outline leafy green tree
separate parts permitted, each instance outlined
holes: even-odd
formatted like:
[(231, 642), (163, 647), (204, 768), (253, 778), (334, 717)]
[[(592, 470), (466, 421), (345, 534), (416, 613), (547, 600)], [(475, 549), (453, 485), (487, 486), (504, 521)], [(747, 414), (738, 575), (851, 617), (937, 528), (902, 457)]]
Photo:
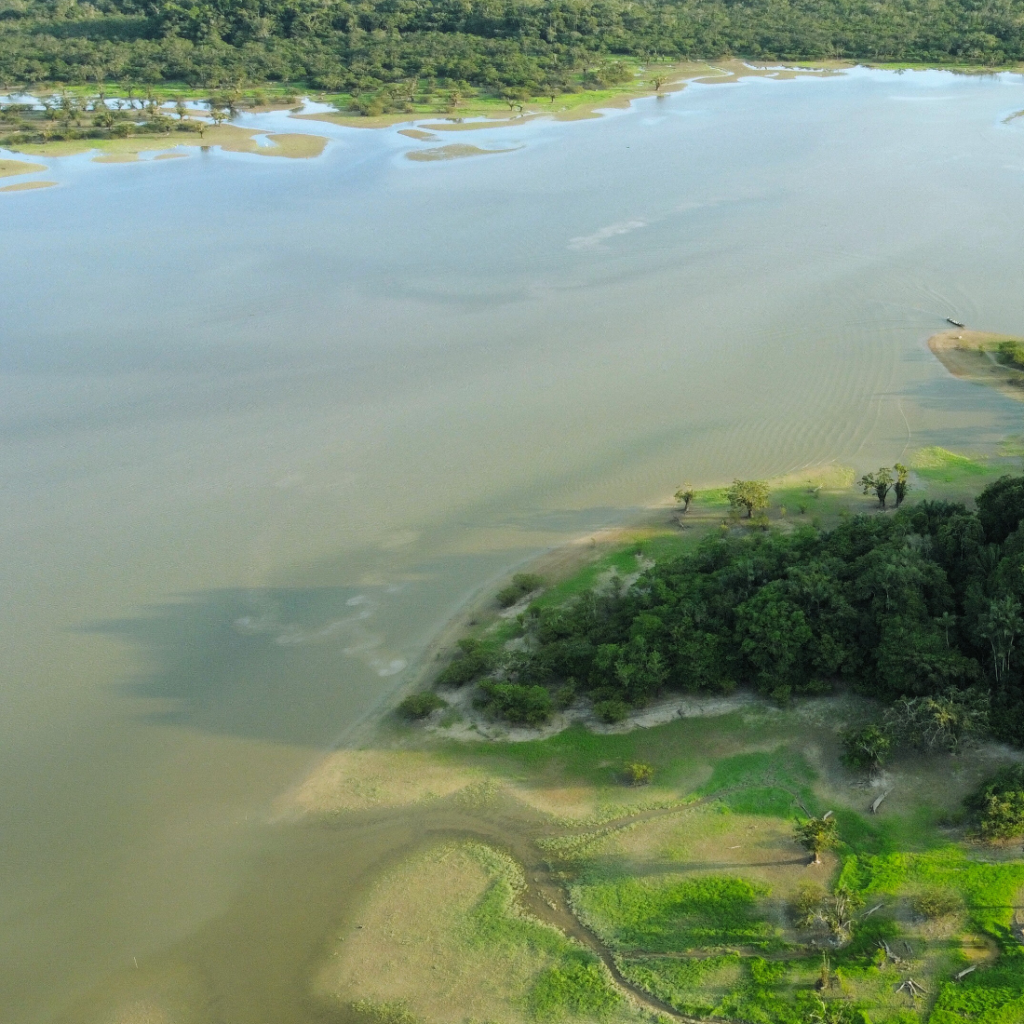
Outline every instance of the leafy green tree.
[(760, 688), (784, 700), (793, 687), (804, 681), (810, 645), (813, 639), (813, 633), (802, 610), (788, 598), (780, 580), (766, 585), (736, 610), (737, 632), (741, 649), (747, 660), (756, 670)]
[(892, 488), (894, 480), (891, 470), (886, 467), (882, 467), (874, 473), (867, 474), (861, 478), (860, 482), (864, 494), (874, 493), (878, 499), (881, 508), (885, 510), (888, 492)]
[(976, 499), (977, 517), (983, 529), (986, 541), (990, 543), (1001, 544), (1016, 530), (1024, 518), (1024, 477), (1016, 477), (1004, 476), (984, 489)]
[(447, 702), (434, 692), (428, 690), (409, 695), (400, 702), (396, 710), (400, 716), (414, 720), (426, 718), (433, 712), (447, 706)]
[(547, 722), (553, 711), (553, 702), (550, 693), (543, 686), (485, 680), (480, 686), (483, 707), (495, 716), (503, 719), (514, 725), (537, 727)]
[(891, 739), (885, 730), (874, 723), (857, 729), (849, 730), (842, 735), (843, 753), (843, 762), (849, 767), (861, 770), (873, 770), (883, 766), (891, 749)]
[(443, 687), (461, 687), (495, 669), (497, 665), (497, 659), (492, 651), (475, 639), (467, 638), (458, 642), (459, 655), (437, 676), (436, 685)]
[(745, 508), (747, 513), (747, 518), (752, 518), (754, 512), (768, 507), (770, 495), (769, 487), (766, 481), (735, 479), (727, 492), (727, 497), (731, 507), (735, 509)]
[(1015, 643), (1024, 631), (1024, 620), (1021, 616), (1021, 606), (1012, 595), (1007, 594), (1000, 598), (995, 598), (989, 601), (987, 611), (979, 618), (978, 629), (979, 635), (988, 641), (991, 651), (994, 674), (997, 684), (1005, 679), (1009, 672)]
[(1003, 769), (985, 782), (965, 801), (968, 807), (976, 811), (982, 837), (989, 841), (1013, 839), (1024, 834), (1024, 765), (1017, 765)]
[(909, 480), (909, 469), (898, 461), (893, 468), (896, 475), (893, 483), (893, 487), (895, 496), (895, 507), (898, 509), (902, 504), (910, 487)]
[(682, 512), (685, 514), (689, 509), (691, 503), (695, 496), (695, 491), (692, 484), (687, 483), (677, 490), (674, 496), (675, 500), (683, 505)]
[(832, 816), (827, 815), (820, 817), (811, 817), (797, 824), (795, 830), (797, 841), (812, 854), (812, 864), (817, 865), (821, 863), (821, 853), (826, 850), (833, 849), (839, 844), (840, 840), (837, 822)]
[(627, 782), (631, 785), (636, 786), (648, 785), (653, 780), (654, 774), (654, 769), (651, 765), (640, 762), (632, 762), (627, 764), (624, 770), (624, 774)]

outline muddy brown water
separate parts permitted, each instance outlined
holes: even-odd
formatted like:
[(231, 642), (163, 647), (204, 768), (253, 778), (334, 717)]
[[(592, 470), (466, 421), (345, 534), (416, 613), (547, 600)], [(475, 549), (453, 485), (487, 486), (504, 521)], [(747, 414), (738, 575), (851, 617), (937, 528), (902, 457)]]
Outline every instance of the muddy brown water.
[[(1018, 335), (1024, 259), (1024, 119), (1003, 123), (1024, 101), (1021, 77), (856, 71), (824, 79), (696, 85), (594, 121), (558, 124), (538, 119), (515, 129), (515, 151), (480, 160), (406, 161), (418, 139), (315, 123), (332, 140), (320, 159), (287, 162), (212, 151), (183, 159), (100, 166), (85, 156), (44, 160), (57, 187), (5, 193), (0, 204), (3, 311), (0, 339), (0, 664), (0, 1018), (30, 1024), (77, 1017), (122, 1020), (142, 986), (190, 1020), (286, 1024), (308, 1017), (302, 981), (307, 960), (387, 851), (415, 840), (416, 826), (398, 823), (334, 837), (274, 821), (273, 804), (337, 740), (390, 699), (445, 621), (475, 593), (536, 552), (630, 515), (679, 486), (790, 472), (836, 460), (866, 472), (921, 444), (987, 453), (1020, 428), (1018, 404), (950, 378), (924, 345), (947, 316), (986, 330)], [(268, 112), (258, 124), (278, 133), (311, 124)], [(508, 135), (488, 127), (472, 137), (484, 149), (509, 148)]]

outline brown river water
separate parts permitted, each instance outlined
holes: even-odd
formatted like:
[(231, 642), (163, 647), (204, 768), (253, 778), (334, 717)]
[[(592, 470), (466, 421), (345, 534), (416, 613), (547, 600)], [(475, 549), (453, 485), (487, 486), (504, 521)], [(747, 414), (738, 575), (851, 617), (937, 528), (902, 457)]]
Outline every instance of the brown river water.
[(1024, 117), (1024, 78), (854, 71), (834, 77), (697, 86), (590, 121), (491, 128), (457, 137), (505, 153), (448, 160), (406, 160), (429, 144), (388, 130), (360, 131), (269, 114), (248, 124), (330, 136), (324, 156), (304, 162), (214, 151), (169, 161), (97, 166), (87, 155), (46, 160), (51, 188), (0, 195), (0, 483), (0, 655), (0, 1020), (27, 1024), (142, 1020), (139, 999), (166, 1006), (173, 1021), (298, 1024), (318, 1019), (306, 995), (311, 962), (375, 869), (443, 824), (407, 814), (332, 830), (275, 818), (273, 802), (400, 687), (437, 631), (472, 595), (530, 556), (665, 498), (684, 480), (708, 484), (838, 462), (866, 471), (926, 444), (988, 454), (1020, 429), (1020, 406), (994, 392), (950, 379), (924, 344), (948, 317), (1006, 334), (1024, 328)]

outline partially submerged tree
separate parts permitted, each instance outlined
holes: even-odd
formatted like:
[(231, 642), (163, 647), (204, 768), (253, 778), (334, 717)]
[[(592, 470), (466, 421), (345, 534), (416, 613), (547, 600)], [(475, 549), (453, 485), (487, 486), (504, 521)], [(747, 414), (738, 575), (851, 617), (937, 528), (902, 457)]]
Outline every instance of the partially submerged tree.
[(818, 866), (821, 862), (821, 853), (829, 849), (833, 849), (838, 845), (840, 840), (837, 822), (829, 813), (821, 817), (812, 817), (797, 824), (795, 829), (797, 841), (812, 854), (812, 864)]
[(878, 499), (882, 509), (886, 508), (887, 495), (894, 482), (892, 471), (886, 467), (882, 467), (874, 473), (864, 475), (860, 481), (864, 494), (874, 493)]
[(745, 508), (747, 513), (747, 518), (752, 518), (754, 512), (765, 508), (769, 505), (770, 490), (766, 481), (735, 479), (726, 493), (730, 504), (735, 509)]

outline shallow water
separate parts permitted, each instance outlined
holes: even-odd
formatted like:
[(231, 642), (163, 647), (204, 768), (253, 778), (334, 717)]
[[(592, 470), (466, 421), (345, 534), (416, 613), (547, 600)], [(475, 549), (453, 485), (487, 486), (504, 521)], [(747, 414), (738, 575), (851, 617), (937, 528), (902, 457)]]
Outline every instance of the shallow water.
[(210, 152), (168, 161), (99, 166), (84, 156), (45, 161), (56, 188), (0, 196), (2, 484), (0, 794), (0, 959), (0, 1016), (16, 1021), (129, 1020), (142, 990), (194, 1021), (305, 1021), (303, 962), (393, 837), (338, 842), (330, 835), (271, 821), (273, 800), (317, 760), (317, 754), (398, 688), (431, 636), (472, 592), (532, 553), (669, 495), (678, 484), (782, 473), (835, 460), (864, 471), (931, 443), (983, 453), (1020, 428), (1020, 407), (995, 393), (949, 379), (923, 343), (950, 316), (984, 330), (1020, 332), (1024, 223), (1024, 119), (1002, 121), (1024, 105), (1022, 77), (857, 71), (831, 78), (697, 86), (589, 122), (539, 122), (441, 138), (509, 152), (471, 160), (409, 161), (404, 155), (439, 143), (267, 114), (245, 125), (329, 135), (322, 158), (302, 161)]

